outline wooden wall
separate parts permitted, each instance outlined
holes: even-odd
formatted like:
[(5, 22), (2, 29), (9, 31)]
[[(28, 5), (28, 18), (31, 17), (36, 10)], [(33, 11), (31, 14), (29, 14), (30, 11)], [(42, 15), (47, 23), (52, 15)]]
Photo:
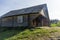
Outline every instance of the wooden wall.
[(12, 26), (12, 22), (13, 18), (12, 17), (8, 17), (6, 18), (2, 18), (1, 22), (2, 20), (1, 26), (3, 27), (6, 26), (4, 27), (8, 26), (11, 27)]
[(38, 17), (39, 14), (37, 13), (35, 14), (30, 14), (30, 26), (33, 26), (33, 20), (37, 17)]
[[(45, 18), (42, 14), (42, 18), (41, 19), (41, 14), (39, 13), (35, 14), (30, 14), (30, 23), (32, 27), (33, 25), (33, 20), (35, 19), (36, 20), (40, 18), (40, 22), (37, 21), (37, 23), (35, 20), (34, 24), (38, 23), (37, 26), (49, 26), (49, 22), (48, 18)], [(36, 26), (36, 25), (35, 24), (35, 26)]]
[(23, 23), (18, 23), (18, 19), (16, 18), (19, 16), (15, 16), (3, 18), (1, 19), (2, 23), (0, 23), (2, 27), (12, 27), (23, 26), (28, 26), (28, 22), (27, 18), (28, 20), (28, 15), (20, 15), (23, 16)]

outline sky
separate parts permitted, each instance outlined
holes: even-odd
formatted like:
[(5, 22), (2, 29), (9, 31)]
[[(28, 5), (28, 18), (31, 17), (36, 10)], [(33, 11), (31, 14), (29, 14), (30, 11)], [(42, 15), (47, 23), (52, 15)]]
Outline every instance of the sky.
[(49, 16), (50, 19), (56, 19), (60, 20), (60, 0), (0, 0), (0, 16), (1, 16), (12, 10), (20, 9), (29, 7), (38, 5), (43, 4), (47, 4)]

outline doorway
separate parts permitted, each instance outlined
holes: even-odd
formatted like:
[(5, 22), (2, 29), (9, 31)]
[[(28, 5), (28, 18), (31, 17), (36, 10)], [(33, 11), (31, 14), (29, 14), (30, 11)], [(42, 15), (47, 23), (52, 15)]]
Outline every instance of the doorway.
[(39, 16), (32, 21), (33, 27), (35, 27), (42, 26), (42, 22), (43, 18), (42, 16)]

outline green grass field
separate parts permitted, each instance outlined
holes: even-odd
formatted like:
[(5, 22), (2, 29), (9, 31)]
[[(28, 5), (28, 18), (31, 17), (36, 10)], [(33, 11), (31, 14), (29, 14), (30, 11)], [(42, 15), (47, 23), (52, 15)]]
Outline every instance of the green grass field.
[[(43, 39), (47, 40), (50, 39), (50, 38), (53, 34), (53, 36), (57, 36), (56, 35), (52, 33), (60, 32), (60, 28), (52, 28), (46, 27), (42, 27), (40, 28), (35, 28), (31, 29), (19, 30), (14, 29), (8, 30), (5, 29), (4, 31), (0, 32), (0, 40), (45, 40)], [(3, 29), (3, 28), (2, 27), (2, 29)], [(58, 36), (59, 36), (59, 35), (58, 34)]]

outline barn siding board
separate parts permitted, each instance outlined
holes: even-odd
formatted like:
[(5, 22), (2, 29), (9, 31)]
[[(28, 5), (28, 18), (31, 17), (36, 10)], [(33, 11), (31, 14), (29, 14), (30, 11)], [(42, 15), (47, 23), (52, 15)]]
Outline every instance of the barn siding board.
[(48, 21), (45, 17), (43, 20), (43, 25), (46, 26), (48, 25)]
[(28, 19), (27, 15), (19, 15), (22, 16), (23, 16), (23, 23), (18, 23), (18, 19), (17, 18), (18, 16), (14, 16), (14, 25), (13, 23), (14, 27), (21, 26), (28, 26), (28, 22), (27, 17)]
[[(41, 23), (38, 23), (38, 26), (48, 26), (46, 25), (50, 26), (48, 25), (49, 23), (48, 24), (49, 20), (39, 13), (36, 14), (30, 14), (30, 20), (31, 26), (33, 21), (33, 20), (37, 18), (38, 16), (41, 20)], [(41, 17), (42, 17), (42, 18), (41, 19)]]
[(31, 21), (39, 15), (38, 13), (33, 13), (35, 14), (30, 14), (30, 19)]
[[(28, 15), (21, 15), (19, 16), (23, 16), (23, 23), (18, 23), (17, 20), (17, 16), (7, 17), (6, 19), (8, 20), (4, 21), (3, 21), (5, 18), (2, 19), (2, 23), (1, 26), (5, 27), (3, 26), (8, 27), (12, 27), (23, 26), (28, 26)], [(9, 20), (10, 19), (12, 20)]]
[(33, 23), (33, 20), (40, 14), (36, 13), (32, 13), (34, 14), (30, 14), (30, 26), (33, 26), (32, 21)]
[(13, 27), (15, 27), (17, 26), (17, 16), (13, 16), (13, 25), (12, 23)]
[(12, 17), (7, 17), (9, 18), (2, 18), (2, 22), (1, 26), (12, 27)]

